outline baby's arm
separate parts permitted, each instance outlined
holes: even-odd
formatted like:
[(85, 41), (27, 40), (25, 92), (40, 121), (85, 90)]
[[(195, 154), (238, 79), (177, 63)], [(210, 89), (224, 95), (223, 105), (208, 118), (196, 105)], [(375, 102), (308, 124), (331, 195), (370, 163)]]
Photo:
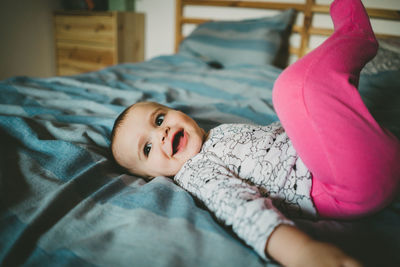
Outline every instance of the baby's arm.
[(232, 228), (235, 233), (258, 253), (262, 258), (266, 259), (265, 249), (265, 245), (271, 232), (279, 225), (284, 224), (294, 224), (290, 220), (286, 219), (274, 206), (271, 199), (266, 198), (261, 195), (257, 187), (248, 184), (222, 165), (218, 164), (219, 158), (212, 155), (198, 154), (184, 165), (182, 169), (174, 178), (177, 183), (197, 198), (212, 212), (219, 221)]
[(328, 243), (325, 243), (314, 240), (306, 234), (293, 226), (287, 225), (279, 225), (270, 236), (265, 247), (265, 253), (280, 263), (285, 266), (332, 266), (355, 267), (361, 266), (362, 265), (352, 258), (336, 247)]

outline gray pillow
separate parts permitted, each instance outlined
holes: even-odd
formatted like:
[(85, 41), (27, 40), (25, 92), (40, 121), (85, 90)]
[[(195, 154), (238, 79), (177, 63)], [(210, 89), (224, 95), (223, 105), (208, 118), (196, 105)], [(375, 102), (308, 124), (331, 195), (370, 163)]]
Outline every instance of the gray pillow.
[(259, 65), (272, 64), (282, 68), (287, 64), (288, 50), (288, 36), (294, 19), (295, 11), (291, 9), (282, 12), (275, 16), (237, 21), (214, 21), (201, 24), (181, 43), (179, 53), (196, 57), (208, 62), (217, 62), (225, 66), (241, 64), (251, 64)]

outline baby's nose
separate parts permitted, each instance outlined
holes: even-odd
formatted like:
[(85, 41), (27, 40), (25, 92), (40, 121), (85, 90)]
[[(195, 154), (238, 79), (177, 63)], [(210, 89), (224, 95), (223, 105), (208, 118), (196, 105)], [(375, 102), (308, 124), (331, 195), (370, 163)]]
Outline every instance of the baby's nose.
[(168, 128), (170, 127), (166, 127), (162, 129), (161, 130), (161, 134), (162, 140), (161, 138), (162, 142), (164, 142), (168, 135), (170, 129)]

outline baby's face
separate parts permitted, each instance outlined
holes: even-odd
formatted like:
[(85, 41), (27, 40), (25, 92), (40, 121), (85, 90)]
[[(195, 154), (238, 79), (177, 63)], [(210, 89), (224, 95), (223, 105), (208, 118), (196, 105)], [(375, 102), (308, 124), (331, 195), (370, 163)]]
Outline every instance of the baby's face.
[(204, 130), (199, 127), (195, 121), (185, 114), (156, 103), (145, 102), (135, 104), (128, 112), (125, 118), (115, 132), (114, 143), (112, 148), (115, 159), (119, 164), (132, 172), (146, 177), (167, 176), (174, 176), (180, 169), (185, 162), (199, 152), (202, 146), (205, 136)]

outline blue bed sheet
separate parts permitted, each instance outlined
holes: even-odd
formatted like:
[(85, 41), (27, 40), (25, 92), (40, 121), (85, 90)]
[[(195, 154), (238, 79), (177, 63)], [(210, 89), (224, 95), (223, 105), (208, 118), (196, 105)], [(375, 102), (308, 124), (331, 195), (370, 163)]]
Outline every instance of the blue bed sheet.
[[(50, 266), (276, 266), (274, 262), (264, 262), (228, 229), (217, 222), (214, 217), (186, 192), (166, 177), (158, 177), (151, 181), (123, 173), (113, 162), (108, 149), (110, 132), (115, 118), (124, 108), (137, 101), (149, 100), (158, 102), (183, 111), (193, 117), (206, 130), (221, 123), (238, 122), (268, 124), (278, 119), (273, 109), (271, 98), (272, 86), (281, 70), (271, 66), (238, 65), (223, 69), (214, 69), (201, 61), (177, 55), (159, 57), (143, 63), (119, 65), (96, 72), (69, 77), (38, 78), (16, 77), (0, 82), (0, 146), (1, 150), (0, 187), (0, 262), (5, 265)], [(400, 200), (396, 200), (389, 207), (372, 217), (352, 222), (297, 220), (298, 225), (316, 238), (333, 242), (371, 266), (394, 266), (400, 264)], [(362, 77), (360, 84), (366, 103), (372, 107), (374, 116), (399, 136), (400, 101), (399, 80), (379, 74)]]

